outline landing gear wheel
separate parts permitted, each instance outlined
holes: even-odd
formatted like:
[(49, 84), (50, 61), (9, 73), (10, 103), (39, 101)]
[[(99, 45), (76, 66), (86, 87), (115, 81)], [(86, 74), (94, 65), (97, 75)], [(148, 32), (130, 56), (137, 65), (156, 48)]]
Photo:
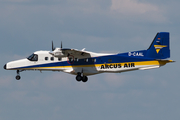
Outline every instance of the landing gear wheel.
[(87, 82), (88, 81), (88, 77), (87, 76), (83, 76), (82, 78), (82, 82)]
[(16, 80), (20, 80), (21, 78), (18, 74), (16, 77)]
[(78, 76), (77, 74), (76, 79), (79, 83), (82, 79), (83, 78), (79, 75)]

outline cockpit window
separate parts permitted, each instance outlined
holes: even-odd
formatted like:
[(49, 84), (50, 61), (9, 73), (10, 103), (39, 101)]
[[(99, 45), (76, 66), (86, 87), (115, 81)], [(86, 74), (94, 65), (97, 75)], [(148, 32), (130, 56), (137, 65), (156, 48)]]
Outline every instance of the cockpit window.
[(34, 54), (33, 54), (31, 55), (27, 58), (27, 59), (31, 61), (38, 61), (38, 55)]

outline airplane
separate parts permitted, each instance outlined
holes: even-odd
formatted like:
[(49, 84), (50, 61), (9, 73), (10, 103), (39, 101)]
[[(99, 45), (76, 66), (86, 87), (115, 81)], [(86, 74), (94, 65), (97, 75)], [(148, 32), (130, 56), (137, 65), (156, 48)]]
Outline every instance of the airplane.
[(118, 73), (131, 71), (136, 70), (145, 70), (149, 69), (158, 68), (165, 65), (167, 63), (175, 62), (172, 60), (167, 60), (170, 56), (169, 36), (170, 32), (160, 32), (156, 34), (156, 35), (149, 48), (146, 50), (135, 51), (123, 53), (110, 54), (90, 52), (89, 51), (85, 51), (85, 48), (81, 50), (65, 48), (62, 47), (62, 41), (61, 43), (61, 47), (59, 48), (55, 48), (52, 41), (52, 51), (37, 51), (32, 54), (28, 57), (27, 58), (9, 62), (8, 63), (4, 65), (4, 69), (9, 70), (16, 70), (17, 74), (16, 79), (20, 81), (20, 72), (28, 70), (51, 71), (60, 71), (71, 74), (76, 75), (76, 80), (78, 81), (87, 82), (88, 80), (88, 76), (103, 73)]

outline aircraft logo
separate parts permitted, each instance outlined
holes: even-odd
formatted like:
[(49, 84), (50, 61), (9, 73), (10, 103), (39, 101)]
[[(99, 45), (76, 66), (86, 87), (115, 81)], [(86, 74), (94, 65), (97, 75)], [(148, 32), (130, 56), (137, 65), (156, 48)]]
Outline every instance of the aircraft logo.
[(161, 49), (168, 46), (164, 45), (154, 45), (155, 48), (157, 53), (158, 54)]

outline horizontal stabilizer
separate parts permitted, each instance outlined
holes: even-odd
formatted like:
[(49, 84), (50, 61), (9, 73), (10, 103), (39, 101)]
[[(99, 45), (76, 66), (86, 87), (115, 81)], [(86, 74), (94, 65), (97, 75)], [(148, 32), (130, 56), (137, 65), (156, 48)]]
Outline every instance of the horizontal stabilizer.
[(139, 70), (146, 70), (150, 69), (159, 68), (161, 66), (153, 66), (149, 67), (139, 68)]

